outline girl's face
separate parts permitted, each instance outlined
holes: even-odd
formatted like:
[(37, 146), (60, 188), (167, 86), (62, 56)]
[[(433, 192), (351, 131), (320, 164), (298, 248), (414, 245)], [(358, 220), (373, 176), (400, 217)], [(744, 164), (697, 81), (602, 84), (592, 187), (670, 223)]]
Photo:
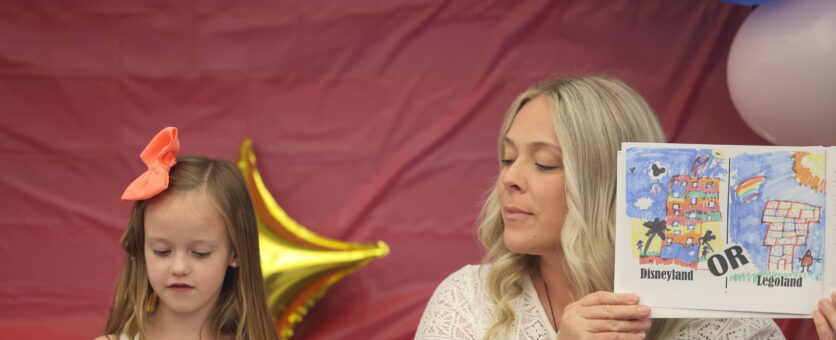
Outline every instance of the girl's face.
[(218, 299), (228, 266), (237, 267), (237, 261), (231, 249), (231, 245), (222, 216), (209, 202), (209, 198), (202, 189), (181, 192), (171, 192), (149, 203), (145, 211), (145, 247), (144, 251), (149, 280), (152, 287), (159, 296), (158, 311), (164, 308), (167, 312), (184, 313), (204, 313), (208, 316)]
[(499, 197), (502, 208), (501, 213), (504, 224), (504, 243), (509, 250), (518, 254), (545, 255), (558, 249), (559, 237), (565, 218), (567, 210), (564, 187), (564, 174), (560, 144), (554, 130), (547, 100), (541, 95), (525, 104), (515, 117), (503, 140), (502, 166), (498, 179)]

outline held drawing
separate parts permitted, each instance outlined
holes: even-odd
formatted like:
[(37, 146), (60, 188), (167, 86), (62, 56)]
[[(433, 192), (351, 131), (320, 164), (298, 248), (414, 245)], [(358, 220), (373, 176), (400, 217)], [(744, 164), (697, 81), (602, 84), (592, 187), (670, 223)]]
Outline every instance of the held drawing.
[(739, 275), (731, 277), (735, 281), (755, 281), (767, 277), (796, 279), (800, 277), (821, 282), (824, 267), (822, 261), (824, 254), (824, 214), (825, 198), (824, 189), (825, 155), (805, 152), (780, 151), (761, 153), (743, 153), (731, 159), (729, 222), (731, 242), (742, 245), (747, 251), (749, 258), (759, 271), (758, 277)]
[[(727, 263), (711, 263), (715, 254), (726, 255), (734, 268), (752, 262), (756, 272), (749, 270), (731, 276), (732, 281), (758, 283), (765, 277), (803, 277), (822, 281), (824, 249), (824, 154), (786, 151), (736, 154), (725, 158), (726, 151), (715, 149), (657, 148), (629, 148), (626, 159), (626, 212), (630, 221), (632, 255), (641, 265), (667, 266), (700, 270), (709, 269), (713, 275), (726, 274)], [(738, 257), (738, 264), (730, 257)]]
[(723, 221), (721, 209), (721, 187), (726, 178), (727, 170), (721, 152), (708, 149), (629, 149), (627, 159), (627, 211), (631, 226), (631, 241), (636, 245), (633, 255), (643, 264), (673, 265), (695, 269), (725, 243), (719, 229)]
[(651, 307), (662, 310), (656, 317), (703, 317), (710, 314), (719, 317), (750, 315), (754, 313), (809, 316), (821, 296), (828, 295), (836, 285), (836, 275), (827, 271), (836, 258), (836, 237), (825, 232), (836, 225), (829, 217), (836, 209), (836, 197), (827, 197), (827, 192), (836, 187), (836, 178), (825, 178), (827, 174), (836, 174), (836, 159), (827, 159), (828, 154), (836, 158), (836, 148), (724, 145), (625, 143), (619, 155), (617, 203), (615, 292), (635, 292)]

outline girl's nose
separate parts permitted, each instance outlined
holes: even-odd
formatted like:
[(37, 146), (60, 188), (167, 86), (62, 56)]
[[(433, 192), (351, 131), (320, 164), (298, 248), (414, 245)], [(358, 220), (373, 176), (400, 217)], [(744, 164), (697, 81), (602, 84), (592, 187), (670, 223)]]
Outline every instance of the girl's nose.
[(172, 274), (179, 276), (189, 275), (190, 270), (190, 266), (187, 254), (178, 254), (174, 256), (174, 257), (171, 269)]

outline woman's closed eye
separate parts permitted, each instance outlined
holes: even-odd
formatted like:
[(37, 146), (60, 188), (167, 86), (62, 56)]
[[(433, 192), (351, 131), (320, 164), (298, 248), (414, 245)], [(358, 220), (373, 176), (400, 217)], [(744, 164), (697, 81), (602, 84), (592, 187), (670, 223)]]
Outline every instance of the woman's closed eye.
[(558, 169), (559, 167), (560, 166), (547, 165), (539, 163), (535, 163), (535, 164), (538, 169), (546, 171)]
[[(547, 171), (554, 170), (560, 168), (560, 166), (558, 165), (552, 165), (535, 162), (534, 164), (536, 168), (543, 171)], [(502, 166), (506, 167), (512, 165), (515, 161), (515, 159), (502, 159), (501, 162)]]

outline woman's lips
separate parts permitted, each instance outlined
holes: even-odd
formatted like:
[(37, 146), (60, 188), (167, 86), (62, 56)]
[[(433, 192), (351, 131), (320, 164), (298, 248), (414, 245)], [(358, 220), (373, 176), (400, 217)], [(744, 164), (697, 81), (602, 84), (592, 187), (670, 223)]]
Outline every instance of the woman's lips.
[(529, 212), (519, 208), (512, 206), (505, 206), (503, 209), (504, 214), (503, 215), (506, 220), (514, 221), (523, 220), (533, 216), (533, 214)]

